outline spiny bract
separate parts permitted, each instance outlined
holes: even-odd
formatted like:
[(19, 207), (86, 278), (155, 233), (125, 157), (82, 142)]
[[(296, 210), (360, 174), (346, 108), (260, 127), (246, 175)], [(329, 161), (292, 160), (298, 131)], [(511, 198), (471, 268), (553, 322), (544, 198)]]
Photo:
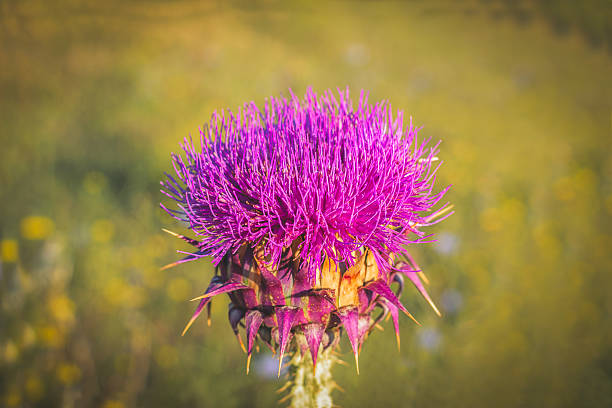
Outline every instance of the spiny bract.
[(425, 277), (407, 251), (407, 246), (427, 239), (421, 228), (442, 220), (451, 213), (449, 204), (433, 210), (448, 188), (433, 193), (438, 145), (426, 148), (428, 141), (418, 141), (412, 122), (405, 128), (401, 111), (394, 117), (388, 102), (368, 104), (367, 96), (362, 91), (358, 108), (354, 110), (348, 91), (339, 91), (337, 100), (330, 90), (320, 97), (309, 89), (302, 101), (292, 94), (290, 99), (270, 98), (261, 111), (254, 103), (247, 104), (237, 113), (213, 114), (210, 123), (200, 131), (200, 147), (186, 139), (183, 144), (184, 157), (172, 154), (176, 177), (168, 174), (161, 191), (178, 203), (177, 209), (163, 208), (174, 217), (188, 223), (198, 240), (174, 234), (196, 247), (196, 251), (170, 266), (207, 256), (213, 257), (216, 273), (204, 294), (196, 299), (199, 303), (183, 334), (216, 295), (226, 293), (230, 296), (229, 321), (244, 349), (239, 327), (244, 327), (246, 337), (247, 369), (257, 337), (279, 354), (279, 372), (283, 356), (292, 343), (303, 353), (308, 349), (315, 364), (319, 349), (336, 346), (342, 329), (346, 331), (356, 358), (365, 338), (382, 319), (391, 314), (399, 346), (399, 310), (412, 317), (398, 299), (407, 276), (439, 315), (424, 287)]

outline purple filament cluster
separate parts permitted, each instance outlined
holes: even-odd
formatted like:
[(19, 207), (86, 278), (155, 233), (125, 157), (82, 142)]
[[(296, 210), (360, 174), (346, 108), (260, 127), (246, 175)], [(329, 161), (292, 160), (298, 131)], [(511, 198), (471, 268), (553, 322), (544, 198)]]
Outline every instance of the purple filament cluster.
[(261, 110), (251, 101), (236, 113), (214, 113), (208, 125), (201, 129), (199, 146), (187, 138), (182, 145), (184, 156), (172, 154), (176, 176), (167, 175), (162, 191), (179, 204), (177, 209), (163, 208), (177, 219), (187, 222), (198, 238), (197, 251), (187, 257), (185, 261), (211, 255), (216, 266), (226, 254), (236, 253), (243, 245), (261, 245), (273, 265), (279, 263), (283, 251), (299, 239), (299, 255), (308, 269), (308, 279), (313, 283), (324, 258), (353, 265), (356, 251), (366, 248), (372, 251), (382, 269), (387, 268), (390, 254), (405, 254), (407, 244), (423, 241), (427, 236), (418, 229), (431, 223), (432, 210), (448, 188), (432, 192), (435, 183), (437, 144), (427, 148), (428, 140), (417, 140), (418, 129), (411, 124), (405, 127), (401, 111), (394, 115), (388, 102), (369, 103), (367, 94), (362, 91), (356, 109), (349, 98), (349, 91), (327, 92), (320, 96), (309, 89), (302, 100), (291, 93), (291, 98), (269, 98)]

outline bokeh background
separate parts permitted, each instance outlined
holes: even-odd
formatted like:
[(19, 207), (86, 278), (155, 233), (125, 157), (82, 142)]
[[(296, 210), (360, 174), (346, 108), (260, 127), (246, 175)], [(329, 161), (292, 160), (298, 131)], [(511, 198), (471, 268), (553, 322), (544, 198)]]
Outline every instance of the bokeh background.
[(184, 338), (179, 335), (195, 305), (186, 300), (203, 292), (212, 274), (210, 261), (195, 262), (162, 272), (159, 267), (178, 258), (182, 244), (160, 229), (186, 230), (159, 209), (159, 182), (182, 138), (197, 131), (217, 108), (235, 109), (250, 99), (261, 105), (268, 95), (303, 94), (309, 84), (317, 91), (350, 85), (354, 95), (369, 89), (371, 100), (387, 99), (425, 128), (420, 134), (442, 141), (439, 186), (454, 185), (447, 198), (456, 205), (456, 215), (432, 228), (439, 242), (411, 248), (432, 282), (429, 290), (445, 315), (438, 319), (414, 290), (402, 297), (423, 327), (402, 319), (402, 349), (398, 353), (390, 323), (368, 339), (361, 353), (361, 376), (356, 376), (347, 342), (341, 348), (349, 364), (336, 366), (334, 374), (343, 391), (335, 392), (336, 403), (344, 407), (612, 407), (612, 90), (612, 2), (596, 1), (309, 2), (97, 1), (0, 1), (0, 407), (275, 407), (283, 380), (276, 380), (269, 351), (256, 354), (251, 375), (244, 375), (245, 359), (227, 323), (225, 299), (214, 303), (212, 328), (199, 321)]

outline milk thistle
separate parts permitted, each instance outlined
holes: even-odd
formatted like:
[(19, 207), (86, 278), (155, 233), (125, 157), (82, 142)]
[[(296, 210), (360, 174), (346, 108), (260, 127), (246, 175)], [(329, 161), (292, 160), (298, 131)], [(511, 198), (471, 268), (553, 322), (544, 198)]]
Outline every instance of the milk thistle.
[(376, 326), (389, 315), (392, 319), (399, 348), (399, 312), (417, 322), (399, 300), (407, 277), (439, 316), (438, 310), (424, 288), (428, 280), (407, 251), (409, 245), (430, 240), (422, 229), (451, 215), (451, 206), (446, 204), (434, 209), (449, 187), (434, 193), (438, 144), (427, 148), (428, 141), (419, 141), (412, 121), (404, 128), (402, 113), (393, 114), (388, 102), (369, 104), (367, 95), (362, 91), (357, 110), (353, 107), (348, 90), (319, 96), (309, 89), (302, 100), (292, 94), (290, 98), (269, 98), (261, 111), (254, 103), (248, 103), (236, 114), (229, 112), (215, 113), (200, 133), (200, 145), (187, 138), (182, 145), (184, 156), (172, 155), (176, 176), (166, 175), (162, 192), (177, 202), (176, 210), (161, 206), (175, 218), (188, 224), (196, 239), (173, 233), (196, 248), (184, 258), (168, 266), (211, 256), (217, 271), (204, 293), (194, 299), (198, 304), (183, 334), (207, 307), (209, 316), (212, 297), (229, 294), (229, 322), (246, 355), (246, 370), (248, 374), (252, 354), (258, 340), (278, 355), (280, 373), (284, 355), (292, 355), (288, 391), (294, 407), (331, 406), (330, 393), (334, 386), (329, 369), (337, 357), (333, 352), (344, 330), (349, 340), (359, 373), (358, 356), (364, 341)]

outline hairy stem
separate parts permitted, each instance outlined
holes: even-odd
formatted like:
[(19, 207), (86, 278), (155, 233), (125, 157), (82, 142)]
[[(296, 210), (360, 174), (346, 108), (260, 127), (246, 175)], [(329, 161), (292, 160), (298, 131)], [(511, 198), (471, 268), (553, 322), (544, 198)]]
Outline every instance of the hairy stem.
[(331, 393), (336, 386), (332, 378), (331, 369), (336, 359), (330, 348), (324, 351), (320, 351), (317, 360), (316, 370), (314, 369), (310, 355), (306, 352), (302, 357), (298, 351), (296, 352), (291, 362), (291, 383), (290, 390), (291, 408), (332, 408), (332, 402)]

